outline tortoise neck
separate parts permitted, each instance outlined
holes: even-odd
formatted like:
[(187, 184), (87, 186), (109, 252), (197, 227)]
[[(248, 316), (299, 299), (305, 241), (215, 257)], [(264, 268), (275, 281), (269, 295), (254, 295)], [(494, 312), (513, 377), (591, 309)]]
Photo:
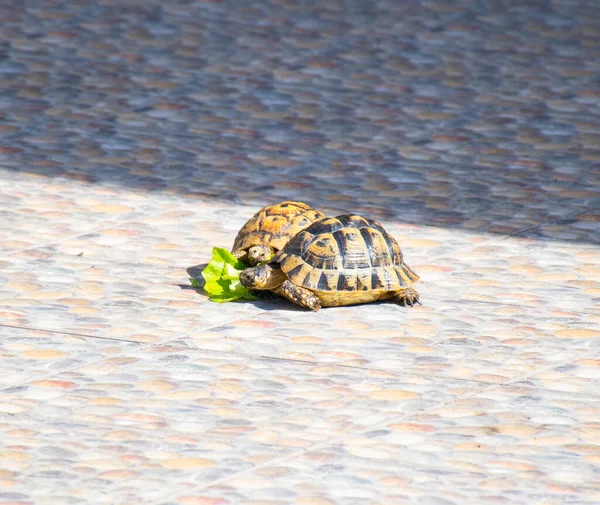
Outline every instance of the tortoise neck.
[(271, 264), (262, 265), (263, 268), (267, 269), (268, 275), (264, 283), (264, 287), (260, 289), (273, 289), (278, 287), (288, 278), (277, 263)]

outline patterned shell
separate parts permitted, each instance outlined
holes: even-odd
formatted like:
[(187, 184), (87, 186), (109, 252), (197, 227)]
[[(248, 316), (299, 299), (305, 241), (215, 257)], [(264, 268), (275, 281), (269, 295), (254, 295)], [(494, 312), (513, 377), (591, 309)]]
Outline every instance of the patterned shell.
[(346, 292), (375, 291), (394, 291), (409, 287), (420, 278), (404, 263), (402, 253), (396, 240), (384, 230), (380, 223), (355, 215), (342, 215), (336, 217), (326, 218), (314, 223), (294, 237), (283, 250), (273, 257), (272, 262), (279, 263), (282, 270), (294, 284), (316, 291), (342, 291)]
[(256, 213), (241, 229), (235, 239), (232, 251), (245, 250), (257, 245), (268, 245), (277, 251), (281, 250), (289, 240), (312, 223), (326, 216), (303, 202), (285, 201), (275, 205), (265, 207)]

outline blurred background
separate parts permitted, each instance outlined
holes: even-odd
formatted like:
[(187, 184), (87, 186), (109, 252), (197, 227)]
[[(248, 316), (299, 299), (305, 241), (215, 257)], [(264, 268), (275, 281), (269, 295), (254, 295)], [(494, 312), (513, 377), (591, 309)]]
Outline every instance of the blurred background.
[[(200, 199), (219, 199), (260, 206), (287, 198), (306, 200), (331, 212), (353, 210), (384, 220), (487, 232), (579, 240), (577, 233), (537, 229), (543, 223), (573, 224), (579, 214), (600, 209), (600, 3), (582, 0), (414, 1), (380, 0), (140, 1), (124, 0), (1, 2), (0, 166), (5, 169), (80, 180), (98, 185), (118, 185), (141, 191), (162, 191)], [(598, 222), (597, 213), (585, 219)]]

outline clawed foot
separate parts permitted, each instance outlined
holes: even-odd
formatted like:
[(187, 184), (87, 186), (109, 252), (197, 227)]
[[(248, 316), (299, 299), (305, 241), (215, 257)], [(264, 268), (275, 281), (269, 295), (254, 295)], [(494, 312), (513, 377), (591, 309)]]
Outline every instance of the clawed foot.
[(319, 299), (315, 296), (314, 296), (306, 300), (305, 306), (311, 310), (316, 312), (316, 311), (320, 310), (321, 306)]
[(412, 288), (410, 288), (405, 290), (400, 294), (396, 296), (397, 303), (405, 307), (411, 307), (417, 304), (421, 305), (418, 293)]

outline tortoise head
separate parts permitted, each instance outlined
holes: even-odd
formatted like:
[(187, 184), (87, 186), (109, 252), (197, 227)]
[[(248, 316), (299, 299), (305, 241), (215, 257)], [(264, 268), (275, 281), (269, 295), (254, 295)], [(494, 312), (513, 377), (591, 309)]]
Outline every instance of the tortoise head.
[(276, 288), (286, 280), (286, 276), (277, 265), (268, 264), (265, 264), (246, 269), (241, 272), (239, 277), (242, 285), (250, 289), (267, 290)]
[(257, 265), (270, 259), (273, 254), (273, 250), (270, 246), (266, 245), (258, 245), (248, 248), (248, 262), (252, 265)]

